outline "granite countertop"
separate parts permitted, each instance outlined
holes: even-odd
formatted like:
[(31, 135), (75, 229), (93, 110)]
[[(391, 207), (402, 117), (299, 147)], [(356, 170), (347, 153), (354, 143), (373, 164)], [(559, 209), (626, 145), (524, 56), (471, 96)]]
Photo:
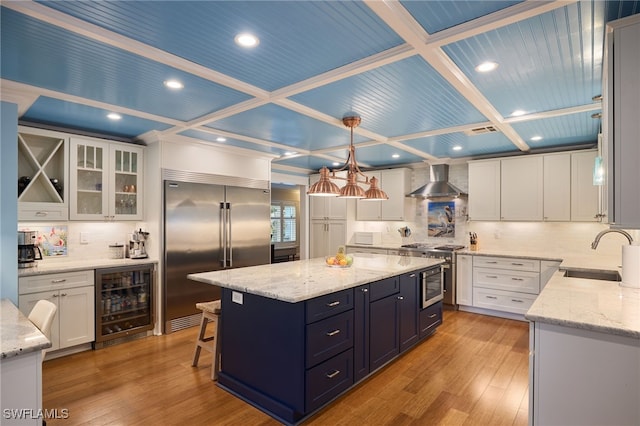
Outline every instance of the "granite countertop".
[(324, 259), (320, 258), (234, 269), (193, 274), (188, 275), (189, 279), (261, 296), (293, 303), (299, 302), (327, 294), (423, 268), (427, 268), (444, 262), (439, 259), (415, 258), (403, 256), (368, 254), (353, 254), (354, 262), (350, 268), (333, 268), (326, 265)]
[(5, 359), (48, 348), (52, 346), (50, 341), (47, 338), (9, 299), (0, 299), (0, 355), (1, 359)]
[(35, 267), (18, 269), (18, 277), (23, 277), (46, 274), (101, 268), (139, 265), (153, 263), (158, 261), (150, 258), (138, 259), (132, 259), (126, 258), (124, 259), (85, 259), (79, 260), (59, 259), (55, 259), (44, 261), (39, 261)]
[(563, 276), (563, 271), (558, 271), (552, 277), (531, 307), (525, 315), (528, 320), (559, 325), (640, 339), (640, 289), (620, 286), (618, 282), (577, 278), (568, 278)]
[[(345, 245), (347, 247), (366, 248), (377, 249), (396, 250), (400, 249), (401, 243), (388, 243), (366, 244), (360, 244), (350, 243)], [(347, 251), (348, 253), (348, 248)]]

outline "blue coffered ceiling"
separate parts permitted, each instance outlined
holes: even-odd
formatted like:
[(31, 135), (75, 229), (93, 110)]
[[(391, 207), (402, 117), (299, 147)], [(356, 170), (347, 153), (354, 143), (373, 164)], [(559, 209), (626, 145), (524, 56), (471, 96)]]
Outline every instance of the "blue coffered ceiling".
[[(272, 169), (303, 174), (344, 161), (350, 133), (341, 123), (343, 115), (354, 113), (363, 118), (354, 135), (358, 162), (369, 167), (393, 167), (398, 165), (518, 153), (529, 150), (571, 149), (596, 144), (601, 120), (591, 118), (602, 106), (591, 98), (601, 93), (605, 23), (640, 12), (639, 1), (291, 1), (3, 1), (0, 11), (1, 60), (0, 69), (2, 99), (18, 103), (21, 121), (141, 141), (153, 134), (168, 138), (192, 139), (275, 156)], [(248, 31), (259, 37), (259, 46), (249, 49), (234, 44), (235, 35)], [(490, 73), (477, 73), (474, 68), (483, 61), (495, 61), (500, 66)], [(164, 80), (178, 79), (185, 87), (177, 91), (164, 87)], [(471, 136), (470, 128), (492, 126), (498, 131)], [(116, 122), (105, 119), (108, 112), (118, 112), (123, 118)], [(512, 116), (517, 109), (525, 115)]]

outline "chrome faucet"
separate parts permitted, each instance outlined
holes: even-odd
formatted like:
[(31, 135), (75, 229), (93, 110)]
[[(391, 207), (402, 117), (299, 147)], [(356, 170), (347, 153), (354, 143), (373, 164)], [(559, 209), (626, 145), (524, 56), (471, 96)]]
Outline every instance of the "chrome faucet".
[(630, 234), (623, 230), (619, 229), (607, 229), (602, 231), (597, 234), (594, 240), (591, 244), (591, 248), (595, 250), (597, 247), (602, 236), (608, 233), (613, 232), (619, 233), (623, 235), (628, 239), (630, 245), (631, 243), (632, 245), (633, 240), (632, 236)]

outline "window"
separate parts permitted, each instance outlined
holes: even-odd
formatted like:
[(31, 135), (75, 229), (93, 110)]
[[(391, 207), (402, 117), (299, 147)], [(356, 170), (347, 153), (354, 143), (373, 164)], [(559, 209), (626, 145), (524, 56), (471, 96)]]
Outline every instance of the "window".
[(272, 201), (271, 208), (271, 243), (292, 243), (297, 241), (297, 203), (290, 201)]

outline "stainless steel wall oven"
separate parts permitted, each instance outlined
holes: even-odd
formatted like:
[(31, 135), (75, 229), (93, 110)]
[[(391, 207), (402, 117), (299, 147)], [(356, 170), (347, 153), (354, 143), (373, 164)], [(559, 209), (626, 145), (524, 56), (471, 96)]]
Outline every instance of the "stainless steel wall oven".
[(422, 309), (426, 308), (431, 305), (444, 299), (444, 270), (446, 269), (441, 266), (429, 269), (420, 273), (421, 287), (421, 299)]

